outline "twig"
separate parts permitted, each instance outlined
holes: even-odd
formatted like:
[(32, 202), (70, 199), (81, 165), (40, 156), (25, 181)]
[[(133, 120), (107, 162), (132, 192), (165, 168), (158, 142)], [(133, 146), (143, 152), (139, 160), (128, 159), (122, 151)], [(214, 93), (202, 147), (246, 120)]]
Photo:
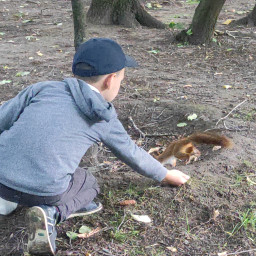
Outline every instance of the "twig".
[(165, 111), (165, 107), (158, 116), (157, 119), (159, 119), (159, 118), (163, 113)]
[(135, 129), (135, 130), (139, 132), (142, 137), (145, 138), (146, 134), (139, 129), (133, 120), (131, 116), (129, 116), (128, 119), (131, 123)]
[(227, 256), (230, 255), (235, 255), (239, 254), (244, 253), (255, 251), (256, 251), (256, 249), (250, 249), (252, 250), (239, 251), (241, 252), (228, 253), (226, 254)]
[(227, 35), (235, 39), (237, 39), (235, 38), (239, 36), (235, 36), (230, 33), (231, 32), (238, 32), (236, 31), (228, 31), (227, 29), (226, 33)]
[(246, 131), (249, 129), (247, 128), (243, 129), (237, 128), (231, 128), (227, 127), (226, 123), (225, 122), (224, 120), (223, 123), (223, 124), (226, 130), (239, 132), (242, 131)]
[(174, 134), (145, 134), (145, 137), (157, 137), (170, 136), (174, 136)]
[(244, 101), (240, 103), (235, 107), (225, 116), (221, 118), (217, 121), (216, 126), (218, 125), (220, 121), (225, 119), (236, 109), (241, 105), (247, 101), (247, 99), (244, 100)]
[(125, 220), (126, 214), (124, 211), (124, 215), (122, 221), (118, 227), (117, 229), (119, 232), (119, 230), (123, 224)]
[(147, 124), (143, 126), (142, 127), (142, 128), (147, 127), (150, 125), (159, 125), (161, 123), (165, 122), (170, 119), (174, 117), (172, 116), (169, 117), (163, 120), (155, 121), (151, 123)]
[(26, 3), (30, 3), (39, 5), (40, 3), (35, 1), (29, 0), (27, 0)]

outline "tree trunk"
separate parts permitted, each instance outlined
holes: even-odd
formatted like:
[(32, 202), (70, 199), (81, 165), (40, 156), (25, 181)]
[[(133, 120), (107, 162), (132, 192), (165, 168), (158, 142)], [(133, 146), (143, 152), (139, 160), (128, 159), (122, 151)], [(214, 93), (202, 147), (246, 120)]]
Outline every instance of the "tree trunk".
[(92, 0), (90, 7), (87, 14), (87, 21), (94, 24), (115, 25), (122, 25), (128, 27), (135, 27), (139, 25), (147, 26), (153, 28), (166, 28), (165, 24), (164, 24), (153, 17), (148, 13), (146, 11), (142, 5), (140, 4), (139, 0)]
[(256, 26), (256, 3), (252, 11), (253, 12), (250, 12), (247, 16), (242, 18), (238, 20), (233, 21), (230, 25), (232, 26), (241, 25)]
[(73, 21), (74, 23), (74, 44), (76, 51), (82, 42), (83, 43), (85, 40), (86, 35), (85, 28), (86, 30), (85, 16), (83, 0), (72, 0)]
[(184, 30), (175, 37), (179, 41), (186, 41), (192, 44), (206, 44), (210, 43), (212, 37), (214, 32), (217, 19), (222, 8), (226, 0), (201, 0), (195, 11), (192, 22), (188, 30)]

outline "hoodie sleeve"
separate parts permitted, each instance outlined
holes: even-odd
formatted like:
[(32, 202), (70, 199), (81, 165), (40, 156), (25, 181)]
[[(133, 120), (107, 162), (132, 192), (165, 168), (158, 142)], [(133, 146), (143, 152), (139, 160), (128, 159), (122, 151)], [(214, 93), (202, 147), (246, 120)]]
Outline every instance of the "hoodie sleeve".
[(32, 87), (30, 86), (21, 91), (17, 96), (4, 103), (4, 104), (0, 106), (0, 134), (4, 131), (9, 129), (18, 118), (23, 111), (25, 107), (29, 104), (29, 102), (32, 97)]
[(129, 166), (134, 170), (143, 175), (158, 181), (162, 181), (165, 177), (167, 173), (167, 169), (160, 163), (144, 150), (136, 145), (131, 139), (129, 135), (128, 135), (120, 121), (116, 118), (112, 118), (109, 123), (108, 121), (109, 127), (109, 131), (104, 133), (105, 134), (102, 139), (102, 141), (118, 158)]

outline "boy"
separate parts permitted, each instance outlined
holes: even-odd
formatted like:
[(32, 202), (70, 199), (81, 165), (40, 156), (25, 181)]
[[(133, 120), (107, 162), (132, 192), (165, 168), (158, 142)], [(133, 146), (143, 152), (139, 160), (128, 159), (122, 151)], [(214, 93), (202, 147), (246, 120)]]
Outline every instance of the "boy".
[(94, 177), (88, 172), (78, 167), (80, 160), (91, 145), (101, 141), (119, 158), (136, 171), (145, 176), (174, 185), (183, 185), (190, 177), (177, 170), (168, 170), (143, 150), (136, 146), (124, 129), (117, 117), (114, 107), (110, 102), (117, 96), (121, 82), (124, 77), (125, 67), (136, 67), (137, 63), (134, 59), (124, 54), (120, 46), (113, 40), (102, 38), (94, 38), (82, 44), (74, 56), (72, 71), (77, 78), (68, 78), (63, 81), (50, 81), (38, 83), (28, 87), (0, 107), (0, 196), (8, 206), (9, 202), (12, 208), (9, 212), (18, 204), (30, 207), (26, 215), (29, 236), (28, 245), (28, 251), (32, 254), (55, 255), (56, 224), (70, 217), (87, 215), (99, 211), (103, 206), (92, 201), (99, 194), (99, 187)]

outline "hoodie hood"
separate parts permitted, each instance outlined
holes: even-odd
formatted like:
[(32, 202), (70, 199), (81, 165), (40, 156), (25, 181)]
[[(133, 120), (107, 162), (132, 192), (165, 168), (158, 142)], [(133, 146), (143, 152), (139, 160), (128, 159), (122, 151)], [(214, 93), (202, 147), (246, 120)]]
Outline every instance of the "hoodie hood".
[(94, 91), (88, 86), (88, 84), (81, 80), (74, 78), (67, 78), (63, 80), (67, 84), (74, 99), (76, 104), (82, 112), (86, 117), (93, 121), (100, 121), (104, 120), (108, 122), (110, 121), (110, 119), (117, 115), (114, 106), (103, 98), (101, 94)]

